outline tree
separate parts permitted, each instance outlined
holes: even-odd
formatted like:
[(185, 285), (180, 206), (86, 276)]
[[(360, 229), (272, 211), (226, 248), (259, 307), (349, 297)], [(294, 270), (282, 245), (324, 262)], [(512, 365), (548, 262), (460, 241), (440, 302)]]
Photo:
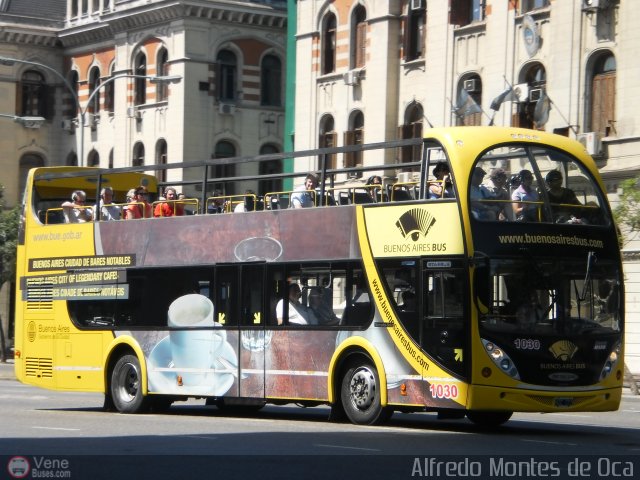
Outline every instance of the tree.
[(627, 240), (633, 239), (636, 235), (640, 233), (640, 177), (636, 177), (622, 182), (621, 186), (622, 192), (619, 199), (619, 204), (614, 210), (614, 216), (618, 225), (624, 228)]
[[(3, 194), (4, 188), (0, 183), (0, 289), (7, 282), (13, 283), (15, 280), (16, 256), (17, 242), (20, 214), (20, 207), (18, 206), (10, 210), (4, 210)], [(0, 362), (6, 362), (5, 334), (2, 323), (2, 319), (0, 317)]]

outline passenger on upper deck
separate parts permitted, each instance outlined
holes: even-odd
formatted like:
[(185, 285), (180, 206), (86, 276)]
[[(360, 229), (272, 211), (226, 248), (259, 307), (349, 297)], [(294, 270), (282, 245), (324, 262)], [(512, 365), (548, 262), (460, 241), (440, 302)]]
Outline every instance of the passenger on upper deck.
[(570, 207), (570, 205), (581, 205), (573, 190), (562, 186), (563, 178), (562, 173), (557, 170), (550, 170), (545, 177), (545, 182), (547, 185), (547, 192), (553, 214), (553, 221), (557, 223), (582, 223), (582, 219), (579, 218), (579, 209)]
[[(100, 220), (104, 221), (121, 220), (121, 210), (120, 206), (113, 204), (113, 191), (112, 187), (105, 187), (101, 189), (99, 205), (100, 211)], [(98, 218), (96, 213), (96, 209), (94, 209), (94, 218)]]
[[(289, 303), (288, 308), (288, 319), (287, 324), (296, 324), (301, 325), (314, 324), (318, 323), (313, 313), (300, 303), (301, 291), (300, 286), (296, 283), (291, 283), (288, 288), (288, 299)], [(276, 306), (276, 316), (278, 325), (282, 325), (284, 323), (284, 300), (280, 299)]]
[(435, 181), (429, 183), (429, 192), (428, 199), (454, 198), (453, 188), (451, 180), (451, 176), (448, 164), (444, 161), (438, 161), (433, 170), (433, 174), (436, 179)]
[(534, 177), (530, 170), (523, 169), (519, 173), (515, 181), (520, 185), (512, 194), (512, 200), (517, 203), (512, 204), (516, 221), (537, 222), (538, 218), (537, 214), (539, 205), (532, 202), (539, 202), (539, 195), (532, 185)]
[(133, 198), (127, 207), (125, 217), (125, 219), (130, 219), (151, 218), (153, 215), (153, 210), (147, 199), (147, 190), (145, 186), (140, 186), (135, 189)]
[(383, 183), (381, 176), (377, 175), (373, 175), (367, 179), (366, 186), (368, 186), (367, 190), (372, 199), (377, 202), (383, 201), (382, 191), (382, 187)]
[(172, 187), (167, 187), (165, 190), (165, 198), (167, 202), (158, 203), (155, 207), (154, 213), (154, 217), (161, 217), (180, 216), (184, 215), (184, 206), (178, 203), (178, 197), (176, 189)]
[(66, 223), (84, 223), (93, 220), (93, 210), (89, 207), (85, 206), (86, 194), (83, 190), (77, 190), (72, 193), (71, 198), (72, 201), (67, 201), (62, 204), (63, 212)]
[(207, 207), (207, 213), (212, 214), (224, 213), (225, 201), (223, 197), (223, 193), (220, 189), (215, 189), (213, 193), (213, 199)]
[(310, 173), (305, 178), (305, 183), (295, 189), (295, 193), (292, 194), (290, 203), (293, 208), (306, 208), (315, 206), (315, 189), (318, 184), (318, 179), (314, 174)]
[(499, 201), (495, 203), (494, 208), (496, 212), (496, 219), (500, 221), (513, 221), (514, 219), (513, 209), (510, 205), (511, 201), (509, 193), (506, 187), (507, 175), (504, 169), (500, 168), (492, 168), (489, 174), (489, 180), (486, 182), (485, 187), (490, 194), (492, 199)]
[(493, 203), (483, 202), (483, 200), (491, 199), (492, 197), (490, 191), (485, 186), (481, 184), (486, 173), (481, 167), (475, 167), (472, 174), (470, 192), (470, 199), (473, 217), (480, 220), (496, 220), (497, 216)]

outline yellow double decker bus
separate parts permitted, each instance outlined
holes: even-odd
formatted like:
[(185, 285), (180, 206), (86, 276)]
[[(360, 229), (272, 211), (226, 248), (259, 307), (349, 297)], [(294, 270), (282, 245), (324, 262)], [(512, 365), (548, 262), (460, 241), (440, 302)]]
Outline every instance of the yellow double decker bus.
[[(484, 426), (505, 423), (514, 412), (609, 411), (619, 408), (623, 376), (623, 279), (616, 231), (596, 165), (577, 141), (543, 132), (509, 128), (461, 127), (429, 130), (423, 140), (360, 146), (357, 153), (366, 167), (328, 168), (354, 152), (354, 147), (285, 154), (280, 157), (317, 163), (318, 187), (287, 189), (271, 181), (267, 191), (245, 191), (248, 177), (213, 177), (214, 161), (174, 165), (186, 172), (178, 186), (187, 197), (173, 200), (158, 197), (163, 185), (142, 168), (111, 169), (57, 167), (32, 169), (28, 177), (18, 250), (15, 369), (19, 381), (49, 389), (103, 392), (106, 406), (127, 413), (166, 408), (173, 402), (196, 397), (218, 406), (279, 404), (330, 405), (334, 418), (345, 416), (355, 424), (377, 424), (395, 412), (437, 412), (445, 418), (465, 417)], [(145, 204), (172, 203), (171, 216), (109, 221), (94, 207), (92, 221), (65, 224), (59, 206), (77, 190), (86, 191), (87, 205), (98, 204), (101, 189), (112, 187), (114, 206), (122, 211)], [(286, 173), (268, 179), (304, 184), (303, 173)], [(284, 208), (300, 195), (307, 195), (311, 208)], [(139, 198), (126, 200), (127, 190), (144, 185)], [(272, 160), (273, 155), (236, 162)]]

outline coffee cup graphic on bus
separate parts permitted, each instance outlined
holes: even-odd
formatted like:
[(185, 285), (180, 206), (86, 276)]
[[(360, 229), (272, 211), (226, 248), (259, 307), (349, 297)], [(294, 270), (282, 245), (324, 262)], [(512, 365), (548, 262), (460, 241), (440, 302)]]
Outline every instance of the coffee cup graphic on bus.
[(212, 365), (226, 342), (226, 332), (220, 328), (215, 328), (213, 304), (209, 298), (199, 294), (189, 294), (180, 297), (173, 301), (169, 307), (168, 314), (168, 326), (172, 328), (169, 333), (173, 367), (181, 377), (184, 385), (202, 385), (211, 374)]

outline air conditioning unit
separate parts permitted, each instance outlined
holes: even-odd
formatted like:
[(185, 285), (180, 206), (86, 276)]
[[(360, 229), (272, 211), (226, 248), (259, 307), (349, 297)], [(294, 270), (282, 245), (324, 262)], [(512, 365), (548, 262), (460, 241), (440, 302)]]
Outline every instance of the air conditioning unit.
[(411, 10), (419, 10), (424, 8), (424, 0), (411, 0)]
[(532, 102), (536, 102), (541, 98), (542, 94), (542, 90), (541, 88), (537, 88), (535, 89), (531, 89), (529, 92), (529, 101)]
[(358, 70), (351, 70), (343, 75), (343, 79), (345, 84), (348, 85), (358, 85), (360, 82), (360, 71)]
[(231, 115), (235, 113), (235, 105), (223, 103), (218, 104), (218, 110), (220, 114), (227, 115)]
[(583, 144), (588, 154), (593, 155), (599, 155), (601, 152), (601, 140), (599, 132), (586, 132), (581, 134), (578, 134), (577, 139), (581, 144)]
[(134, 118), (137, 120), (141, 120), (142, 118), (142, 112), (134, 107), (128, 107), (127, 110), (127, 114), (128, 118)]
[(609, 0), (583, 0), (582, 5), (582, 10), (586, 12), (595, 12), (599, 10), (606, 9), (609, 5)]
[(529, 97), (529, 87), (527, 83), (522, 83), (524, 84), (518, 84), (513, 87), (514, 94), (518, 102), (523, 103), (528, 101)]
[(464, 90), (471, 93), (479, 91), (479, 84), (480, 82), (476, 79), (467, 79), (469, 80), (464, 80), (463, 86)]
[(96, 127), (100, 120), (98, 115), (94, 114), (87, 114), (85, 121), (86, 126), (91, 127), (91, 128)]
[(75, 124), (73, 120), (71, 119), (67, 119), (62, 121), (62, 129), (69, 132), (73, 132), (75, 127)]

